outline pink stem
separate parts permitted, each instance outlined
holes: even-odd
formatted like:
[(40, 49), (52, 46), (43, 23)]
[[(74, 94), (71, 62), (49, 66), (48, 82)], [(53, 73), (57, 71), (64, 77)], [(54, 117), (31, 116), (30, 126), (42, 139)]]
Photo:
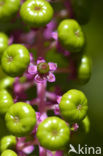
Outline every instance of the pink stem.
[[(38, 108), (41, 115), (41, 120), (43, 117), (43, 121), (46, 117), (47, 119), (46, 108), (46, 99), (45, 94), (47, 82), (45, 81), (42, 83), (37, 83), (37, 94), (39, 99)], [(47, 156), (47, 150), (40, 146), (39, 147), (39, 156)]]
[(44, 39), (42, 34), (43, 34), (44, 29), (42, 28), (38, 30), (37, 33), (37, 41), (36, 45), (37, 49), (37, 56), (40, 57), (45, 57), (44, 44)]
[(69, 12), (70, 18), (73, 18), (74, 16), (71, 4), (70, 0), (65, 0), (64, 3), (65, 6), (68, 12)]
[(39, 156), (47, 156), (47, 150), (40, 146), (39, 147)]
[(55, 156), (63, 156), (63, 152), (61, 151), (56, 151)]
[(50, 110), (56, 110), (54, 109), (59, 108), (59, 105), (57, 104), (52, 104), (54, 105), (49, 105), (45, 108), (48, 110), (52, 109)]
[(42, 83), (37, 83), (37, 93), (39, 100), (38, 106), (39, 110), (39, 111), (41, 114), (45, 112), (45, 105), (46, 101), (45, 94), (46, 86), (46, 82), (45, 81)]
[(57, 99), (57, 97), (55, 93), (50, 92), (46, 92), (46, 97), (53, 101), (56, 101)]

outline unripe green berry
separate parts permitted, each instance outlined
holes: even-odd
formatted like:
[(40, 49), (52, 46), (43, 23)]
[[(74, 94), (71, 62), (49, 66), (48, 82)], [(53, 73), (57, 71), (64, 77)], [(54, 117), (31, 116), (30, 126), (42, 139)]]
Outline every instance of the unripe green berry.
[(14, 151), (10, 150), (6, 150), (0, 155), (3, 156), (17, 156), (17, 155)]
[(40, 63), (37, 65), (37, 69), (40, 74), (45, 74), (49, 72), (49, 67), (48, 63), (42, 62), (44, 63)]
[(64, 20), (59, 24), (58, 29), (58, 38), (60, 42), (64, 47), (66, 49), (71, 52), (80, 52), (83, 48), (85, 44), (85, 38), (82, 30), (80, 24), (79, 26), (78, 22), (72, 19), (66, 19)]
[(11, 77), (5, 77), (5, 78), (1, 80), (0, 85), (0, 89), (6, 89), (11, 88), (13, 84), (15, 79)]
[(79, 127), (77, 131), (76, 132), (72, 132), (72, 135), (70, 141), (72, 144), (78, 144), (83, 143), (83, 142), (89, 133), (90, 131), (90, 121), (87, 115), (79, 124)]
[(20, 6), (20, 0), (0, 0), (0, 20), (4, 22), (5, 21), (7, 21), (12, 18), (15, 14), (15, 12), (16, 14)]
[(79, 122), (84, 119), (87, 113), (88, 107), (87, 103), (87, 99), (83, 92), (80, 91), (75, 89), (71, 89), (62, 96), (59, 106), (60, 110), (60, 112), (63, 118), (67, 121), (72, 123)]
[(28, 66), (30, 61), (30, 56), (28, 51), (26, 47), (20, 44), (13, 44), (7, 48), (4, 52), (1, 59), (1, 64), (2, 68), (6, 74), (7, 74), (12, 77), (21, 76), (24, 72)]
[(6, 49), (8, 46), (8, 36), (5, 34), (0, 32), (0, 60), (3, 53)]
[(49, 117), (47, 118), (42, 122), (39, 124), (37, 131), (37, 137), (40, 143), (40, 145), (47, 149), (54, 151), (58, 150), (62, 150), (68, 143), (70, 138), (70, 132), (69, 128), (65, 122), (65, 121), (57, 117)]
[(2, 152), (6, 150), (7, 149), (11, 149), (15, 148), (16, 144), (16, 137), (12, 135), (10, 135), (3, 137), (0, 141), (0, 151)]
[(10, 132), (12, 134), (18, 137), (25, 136), (29, 134), (33, 129), (36, 123), (36, 117), (35, 110), (28, 104), (23, 102), (19, 102), (17, 103), (10, 107), (10, 108), (6, 114), (5, 117), (6, 124), (7, 128)]
[(0, 92), (0, 113), (1, 115), (5, 115), (5, 114), (12, 105), (14, 104), (13, 99), (9, 93), (9, 92), (3, 89), (1, 89)]
[(49, 23), (53, 16), (53, 9), (49, 2), (48, 2), (45, 0), (29, 0), (25, 2), (22, 5), (20, 12), (20, 14), (24, 22), (32, 26), (33, 27), (39, 27), (44, 26)]
[(83, 55), (80, 59), (78, 64), (77, 67), (77, 78), (80, 82), (85, 83), (89, 81), (91, 74), (91, 62), (90, 58), (85, 55)]

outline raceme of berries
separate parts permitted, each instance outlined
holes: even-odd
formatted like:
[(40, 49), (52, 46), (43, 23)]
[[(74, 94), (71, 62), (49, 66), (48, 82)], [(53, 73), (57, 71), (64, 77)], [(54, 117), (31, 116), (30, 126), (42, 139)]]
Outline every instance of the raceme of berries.
[(83, 85), (89, 81), (92, 72), (91, 59), (85, 52), (87, 43), (81, 24), (85, 24), (88, 22), (90, 15), (90, 8), (88, 0), (65, 0), (61, 1), (45, 0), (0, 0), (0, 62), (1, 68), (5, 75), (0, 81), (0, 156), (25, 156), (29, 155), (44, 156), (64, 156), (67, 152), (68, 145), (71, 143), (76, 144), (82, 143), (90, 130), (90, 123), (88, 115), (88, 101), (86, 96), (82, 91), (75, 89), (70, 89), (69, 91), (71, 81), (76, 82), (80, 85)]
[(22, 18), (24, 21), (25, 22), (29, 24), (33, 27), (37, 27), (44, 26), (49, 23), (53, 16), (53, 9), (51, 5), (45, 0), (29, 0), (25, 2), (24, 2), (21, 7), (20, 14)]

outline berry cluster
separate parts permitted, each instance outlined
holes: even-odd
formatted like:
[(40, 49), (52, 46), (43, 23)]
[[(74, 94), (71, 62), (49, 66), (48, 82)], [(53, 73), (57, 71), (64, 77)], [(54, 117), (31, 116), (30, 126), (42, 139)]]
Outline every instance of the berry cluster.
[[(88, 107), (88, 103), (85, 94), (81, 91), (76, 89), (72, 89), (64, 93), (61, 86), (59, 86), (55, 83), (57, 74), (60, 73), (64, 74), (64, 73), (68, 74), (67, 83), (71, 80), (83, 85), (89, 81), (91, 74), (91, 59), (86, 54), (86, 38), (82, 28), (82, 26), (88, 22), (90, 14), (90, 4), (89, 0), (20, 0), (0, 0), (0, 64), (2, 69), (6, 75), (6, 77), (0, 81), (0, 150), (1, 156), (24, 156), (28, 155), (51, 156), (68, 156), (68, 146), (71, 142), (75, 142), (83, 136), (89, 132), (90, 123), (87, 115)], [(47, 82), (54, 84), (47, 88)], [(63, 82), (59, 75), (59, 79)]]

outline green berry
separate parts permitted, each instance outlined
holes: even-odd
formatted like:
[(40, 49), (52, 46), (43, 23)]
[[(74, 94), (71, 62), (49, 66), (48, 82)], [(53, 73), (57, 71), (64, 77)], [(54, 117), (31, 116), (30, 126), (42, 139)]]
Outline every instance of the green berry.
[(3, 156), (17, 156), (17, 155), (14, 151), (10, 150), (6, 150), (0, 155)]
[(5, 77), (7, 78), (2, 79), (0, 83), (0, 89), (6, 89), (11, 88), (14, 82), (14, 78), (10, 77)]
[(13, 100), (11, 96), (8, 91), (7, 91), (3, 89), (1, 89), (0, 92), (0, 115), (5, 115), (5, 114), (8, 110), (13, 104)]
[(40, 63), (37, 65), (37, 69), (40, 74), (45, 74), (49, 72), (49, 67), (48, 63), (42, 62), (44, 63)]
[(49, 117), (46, 119), (41, 123), (40, 124), (38, 127), (37, 132), (37, 137), (40, 143), (40, 145), (47, 149), (54, 151), (56, 150), (60, 150), (66, 146), (66, 145), (69, 141), (70, 136), (70, 132), (69, 128), (65, 122), (66, 121), (64, 121), (61, 119), (57, 117)]
[(4, 51), (7, 49), (8, 45), (8, 36), (5, 34), (1, 32), (0, 33), (0, 60), (1, 58), (1, 57)]
[(10, 108), (6, 114), (5, 118), (6, 124), (6, 125), (8, 129), (11, 133), (12, 134), (19, 137), (21, 136), (25, 136), (29, 134), (33, 129), (36, 123), (36, 115), (34, 109), (29, 104), (21, 102), (19, 102), (17, 103), (10, 107)]
[(1, 65), (5, 73), (12, 77), (21, 76), (28, 66), (30, 61), (30, 58), (29, 53), (25, 46), (18, 44), (14, 44), (10, 46), (5, 50), (5, 51), (2, 56), (1, 61)]
[(21, 8), (20, 13), (20, 14), (22, 18), (25, 22), (25, 23), (29, 24), (34, 27), (39, 27), (44, 26), (50, 22), (53, 16), (53, 9), (50, 4), (50, 3), (45, 0), (29, 0), (25, 2), (24, 2)]
[(15, 16), (15, 12), (16, 14), (20, 6), (20, 0), (0, 0), (0, 20), (5, 21), (6, 21), (12, 17), (14, 14)]
[(85, 38), (82, 30), (81, 27), (77, 22), (78, 21), (76, 21), (72, 19), (66, 19), (64, 20), (59, 24), (58, 29), (58, 38), (60, 42), (64, 47), (65, 48), (69, 51), (72, 52), (79, 52), (83, 49), (85, 42)]
[(79, 127), (77, 131), (76, 132), (72, 132), (71, 140), (70, 140), (72, 144), (79, 144), (83, 142), (87, 136), (90, 131), (90, 122), (88, 116), (87, 116), (79, 123)]
[(87, 99), (83, 92), (80, 91), (75, 89), (71, 89), (62, 96), (59, 106), (61, 114), (64, 119), (69, 122), (78, 122), (84, 119), (87, 113), (88, 107), (87, 103)]
[(2, 152), (6, 150), (7, 149), (11, 149), (15, 148), (16, 144), (16, 137), (12, 135), (8, 135), (8, 136), (3, 137), (0, 142), (0, 151)]
[(91, 62), (90, 58), (85, 55), (83, 55), (79, 61), (77, 68), (77, 79), (81, 82), (86, 83), (84, 82), (88, 82), (89, 78), (90, 80), (91, 72)]

